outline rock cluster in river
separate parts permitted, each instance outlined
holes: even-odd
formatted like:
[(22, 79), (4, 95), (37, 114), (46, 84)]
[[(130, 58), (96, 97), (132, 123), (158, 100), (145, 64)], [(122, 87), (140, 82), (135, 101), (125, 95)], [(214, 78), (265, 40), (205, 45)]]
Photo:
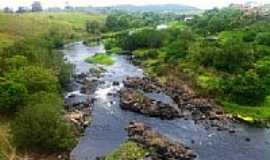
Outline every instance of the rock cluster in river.
[(75, 128), (76, 128), (77, 134), (79, 134), (83, 133), (87, 126), (90, 124), (91, 120), (92, 107), (92, 102), (91, 102), (88, 100), (86, 100), (86, 101), (78, 103), (70, 104), (65, 104), (66, 110), (65, 118), (73, 124), (74, 124)]
[(125, 110), (129, 110), (147, 115), (154, 117), (159, 117), (162, 119), (171, 119), (175, 118), (179, 116), (179, 112), (177, 108), (174, 106), (169, 104), (165, 104), (159, 101), (156, 101), (149, 98), (143, 95), (143, 93), (142, 93), (137, 90), (128, 88), (125, 88), (120, 90), (120, 107)]
[[(165, 84), (162, 85), (156, 81), (150, 79), (145, 77), (144, 78), (136, 77), (130, 77), (123, 83), (127, 89), (121, 92), (121, 97), (122, 101), (121, 102), (125, 105), (122, 108), (151, 115), (152, 114), (143, 110), (147, 109), (152, 107), (146, 107), (150, 105), (144, 99), (146, 98), (140, 98), (144, 101), (139, 101), (136, 94), (131, 90), (142, 90), (146, 92), (163, 92), (170, 96), (175, 102), (178, 106), (177, 109), (172, 112), (167, 113), (173, 113), (173, 117), (182, 117), (186, 119), (191, 119), (195, 121), (195, 123), (203, 122), (207, 127), (215, 127), (219, 130), (226, 130), (229, 128), (228, 126), (231, 119), (225, 114), (221, 108), (209, 100), (209, 99), (198, 96), (191, 89), (185, 85), (174, 80), (169, 81)], [(154, 111), (160, 113), (160, 117), (162, 118), (163, 114), (160, 112), (164, 112), (161, 107), (154, 108), (160, 111)], [(151, 109), (146, 111), (155, 112)], [(232, 129), (230, 133), (234, 133)]]
[(142, 123), (135, 123), (131, 122), (128, 127), (128, 133), (129, 139), (143, 145), (144, 147), (149, 149), (152, 148), (154, 152), (147, 156), (144, 160), (191, 160), (195, 158), (197, 158), (196, 157), (195, 153), (194, 155), (191, 149), (180, 143), (174, 143), (170, 142), (170, 140), (164, 136), (163, 136), (149, 127)]
[[(90, 70), (88, 74), (82, 73), (74, 76), (75, 80), (74, 81), (78, 84), (79, 84), (80, 93), (72, 93), (65, 98), (65, 105), (66, 111), (65, 118), (73, 124), (74, 124), (75, 128), (76, 128), (77, 134), (82, 134), (86, 128), (90, 125), (91, 120), (91, 116), (93, 105), (95, 98), (90, 96), (95, 90), (99, 82), (97, 78), (98, 78), (103, 71), (103, 69), (99, 68), (98, 69), (94, 69)], [(89, 77), (93, 77), (94, 78), (89, 78)]]

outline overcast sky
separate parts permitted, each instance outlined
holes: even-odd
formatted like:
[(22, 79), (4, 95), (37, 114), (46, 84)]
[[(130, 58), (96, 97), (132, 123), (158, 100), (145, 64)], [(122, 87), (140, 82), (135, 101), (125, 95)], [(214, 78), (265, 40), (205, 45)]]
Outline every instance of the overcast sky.
[[(243, 3), (251, 0), (39, 0), (42, 4), (43, 6), (47, 7), (51, 7), (55, 6), (60, 7), (66, 6), (65, 5), (67, 1), (70, 5), (77, 6), (90, 6), (88, 5), (95, 6), (108, 6), (120, 4), (132, 4), (136, 5), (153, 4), (183, 4), (197, 7), (203, 9), (207, 9), (215, 7), (221, 7), (229, 5), (231, 3)], [(0, 0), (0, 8), (6, 7), (7, 6), (15, 8), (19, 6), (29, 6), (34, 0)], [(270, 3), (270, 0), (254, 0), (260, 3)]]

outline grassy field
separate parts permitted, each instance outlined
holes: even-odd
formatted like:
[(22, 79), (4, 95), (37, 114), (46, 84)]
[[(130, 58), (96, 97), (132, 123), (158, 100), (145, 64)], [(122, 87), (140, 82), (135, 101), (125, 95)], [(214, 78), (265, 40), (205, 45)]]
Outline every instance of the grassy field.
[(6, 46), (12, 44), (14, 41), (24, 37), (30, 36), (32, 37), (37, 36), (44, 33), (49, 29), (53, 27), (58, 28), (69, 33), (74, 33), (74, 38), (80, 39), (81, 37), (91, 36), (86, 33), (85, 29), (85, 25), (87, 21), (91, 21), (95, 20), (100, 21), (104, 21), (106, 17), (105, 15), (88, 14), (84, 13), (72, 12), (61, 12), (57, 13), (43, 12), (38, 13), (34, 13), (14, 14), (8, 14), (0, 13), (0, 47)]

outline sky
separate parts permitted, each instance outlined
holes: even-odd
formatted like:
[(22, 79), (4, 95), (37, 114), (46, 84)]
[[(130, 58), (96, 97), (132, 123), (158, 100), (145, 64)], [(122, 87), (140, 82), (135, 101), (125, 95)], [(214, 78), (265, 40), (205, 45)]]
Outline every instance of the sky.
[[(146, 5), (144, 4), (181, 4), (188, 5), (203, 9), (209, 9), (215, 7), (220, 7), (227, 6), (232, 3), (244, 3), (249, 1), (251, 0), (37, 0), (41, 2), (44, 7), (64, 7), (67, 2), (71, 5), (76, 6), (109, 6), (121, 4)], [(19, 6), (30, 6), (33, 1), (36, 1), (34, 0), (0, 0), (0, 8), (3, 8), (7, 6), (14, 8), (16, 8)], [(270, 3), (270, 0), (253, 0), (260, 3)]]

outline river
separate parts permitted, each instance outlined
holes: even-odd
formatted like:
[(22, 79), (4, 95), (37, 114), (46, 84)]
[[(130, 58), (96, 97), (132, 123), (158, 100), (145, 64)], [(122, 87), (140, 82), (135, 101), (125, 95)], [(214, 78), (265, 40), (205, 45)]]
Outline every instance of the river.
[[(181, 119), (173, 120), (161, 120), (157, 118), (151, 118), (138, 114), (122, 110), (119, 106), (119, 97), (110, 95), (109, 93), (117, 93), (123, 85), (122, 81), (128, 77), (137, 76), (144, 76), (143, 70), (133, 65), (123, 56), (118, 56), (114, 56), (115, 63), (110, 66), (106, 66), (106, 72), (98, 79), (104, 82), (99, 84), (93, 95), (96, 99), (93, 110), (93, 120), (90, 126), (86, 129), (85, 134), (80, 140), (78, 144), (74, 149), (71, 154), (72, 159), (77, 160), (95, 160), (96, 157), (104, 155), (115, 149), (126, 140), (127, 136), (125, 129), (130, 121), (144, 122), (166, 136), (173, 141), (178, 141), (182, 140), (186, 145), (192, 148), (194, 152), (198, 155), (197, 160), (270, 160), (270, 131), (267, 129), (255, 128), (244, 125), (237, 125), (236, 134), (230, 134), (224, 131), (219, 132), (219, 131), (212, 129), (206, 129), (203, 126), (196, 124), (191, 120), (185, 120)], [(63, 51), (68, 61), (74, 64), (76, 74), (88, 72), (90, 68), (97, 67), (96, 65), (86, 63), (84, 61), (86, 57), (99, 53), (105, 52), (103, 45), (88, 47), (79, 41), (78, 43), (67, 45)], [(79, 93), (79, 87), (74, 87), (72, 93)], [(160, 95), (160, 97), (154, 96), (161, 99), (169, 99), (164, 95)], [(114, 86), (112, 82), (119, 81), (120, 86)], [(246, 141), (248, 137), (251, 141)], [(87, 96), (91, 95), (83, 95)]]

